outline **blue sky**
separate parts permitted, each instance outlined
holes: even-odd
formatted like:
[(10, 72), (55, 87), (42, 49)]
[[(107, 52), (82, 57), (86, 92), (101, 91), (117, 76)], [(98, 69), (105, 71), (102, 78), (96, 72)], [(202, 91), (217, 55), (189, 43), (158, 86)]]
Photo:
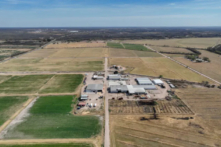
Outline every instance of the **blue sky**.
[(91, 27), (102, 26), (106, 27), (113, 26), (117, 27), (124, 26), (158, 27), (161, 26), (221, 26), (221, 0), (0, 0), (0, 27)]

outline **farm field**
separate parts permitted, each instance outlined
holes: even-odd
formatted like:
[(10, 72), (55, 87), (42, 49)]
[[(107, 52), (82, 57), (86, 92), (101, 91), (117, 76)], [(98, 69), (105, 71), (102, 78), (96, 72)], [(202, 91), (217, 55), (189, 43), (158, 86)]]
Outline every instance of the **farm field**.
[(89, 138), (98, 135), (101, 129), (101, 125), (98, 117), (94, 116), (76, 116), (72, 115), (71, 111), (72, 111), (73, 96), (46, 96), (44, 97), (40, 97), (30, 109), (29, 114), (21, 123), (11, 128), (10, 128), (3, 138), (8, 139), (31, 139), (62, 138)]
[(16, 96), (12, 97), (7, 96), (5, 97), (0, 97), (0, 117), (1, 115), (0, 120), (0, 126), (6, 121), (20, 108), (21, 108), (23, 103), (28, 100), (28, 97), (20, 97)]
[(163, 47), (155, 46), (152, 48), (158, 51), (165, 52), (173, 52), (177, 53), (175, 52), (184, 53), (194, 53), (184, 48), (180, 48), (170, 47)]
[[(132, 147), (139, 146), (143, 146), (160, 147), (158, 146), (166, 147), (183, 146), (187, 147), (212, 146), (219, 145), (221, 144), (220, 140), (216, 139), (217, 138), (209, 134), (199, 133), (203, 130), (198, 123), (195, 123), (195, 120), (187, 120), (177, 119), (173, 116), (169, 117), (169, 116), (165, 117), (161, 116), (158, 120), (151, 119), (152, 116), (148, 115), (136, 115), (138, 116), (132, 115), (110, 115), (110, 124), (111, 146), (114, 147), (121, 147), (128, 146)], [(149, 120), (140, 120), (141, 116), (146, 118)]]
[(183, 63), (188, 66), (208, 76), (220, 82), (221, 82), (221, 56), (217, 54), (206, 51), (200, 50), (201, 54), (202, 53), (201, 57), (207, 57), (212, 61), (209, 63), (204, 63), (206, 62), (201, 63), (197, 63), (191, 62), (191, 61), (184, 58), (174, 58), (177, 60), (182, 63)]
[(215, 45), (221, 41), (221, 38), (187, 38), (185, 39), (171, 39), (153, 40), (127, 40), (123, 41), (123, 43), (140, 44), (146, 44), (156, 46), (164, 46), (164, 45), (172, 47), (184, 47), (201, 48), (205, 48), (210, 47)]
[(58, 144), (54, 143), (56, 144), (30, 144), (16, 145), (1, 145), (0, 143), (0, 147), (93, 147), (93, 146), (92, 144), (80, 143), (72, 143), (62, 144)]
[(115, 48), (124, 49), (124, 47), (121, 43), (109, 42), (107, 44), (108, 47)]
[(1, 63), (0, 66), (0, 70), (4, 72), (26, 71), (77, 71), (81, 72), (86, 71), (99, 71), (103, 70), (103, 65), (104, 59), (100, 58), (85, 58), (79, 59), (81, 58), (76, 59), (66, 58), (34, 58), (32, 59), (13, 59), (4, 63)]
[(9, 79), (5, 81), (0, 84), (0, 93), (3, 94), (22, 94), (33, 93), (37, 93), (40, 88), (54, 75), (27, 75), (25, 76), (14, 76)]
[(131, 50), (146, 51), (152, 51), (142, 45), (138, 44), (130, 44), (126, 43), (124, 44), (112, 42), (109, 42), (108, 44), (107, 42), (107, 46), (111, 48), (127, 49)]
[(156, 101), (157, 105), (154, 106), (144, 102), (140, 101), (127, 101), (125, 100), (123, 101), (109, 100), (110, 111), (110, 115), (132, 115), (149, 114), (153, 114), (155, 108), (156, 113), (159, 114), (177, 114), (182, 115), (189, 114), (193, 114), (193, 112), (187, 107), (185, 103), (184, 103), (179, 99), (174, 99), (170, 101), (163, 100), (165, 101)]
[(208, 81), (207, 79), (193, 72), (166, 58), (162, 57), (160, 58), (111, 58), (109, 62), (110, 65), (121, 65), (127, 68), (126, 72), (133, 73), (131, 74), (147, 75), (151, 76), (158, 77), (161, 75), (166, 78), (176, 79), (180, 79), (197, 82)]
[(196, 113), (198, 118), (198, 122), (200, 122), (202, 127), (204, 130), (204, 132), (209, 132), (214, 136), (220, 138), (221, 136), (220, 130), (221, 128), (220, 124), (221, 122), (221, 116), (220, 118), (221, 113), (220, 108), (221, 104), (221, 100), (220, 99), (221, 93), (220, 89), (197, 88), (188, 87), (190, 88), (184, 89), (180, 89), (176, 90), (176, 94), (188, 104), (192, 110)]
[(89, 42), (83, 41), (81, 42), (77, 42), (65, 43), (51, 44), (46, 47), (46, 48), (55, 49), (71, 48), (88, 48), (101, 47), (105, 47), (106, 45), (106, 43), (102, 41), (96, 42), (97, 41)]
[[(27, 94), (46, 93), (70, 93), (75, 92), (75, 91), (82, 82), (83, 78), (83, 75), (78, 75), (73, 74), (75, 75), (35, 75), (15, 76), (6, 76), (5, 75), (6, 80), (1, 83), (0, 84), (0, 93), (3, 94)], [(5, 76), (0, 76), (3, 78)]]
[(44, 85), (41, 89), (40, 93), (70, 93), (75, 91), (81, 83), (82, 83), (83, 79), (84, 76), (79, 74), (80, 75), (56, 75)]
[(16, 54), (23, 53), (30, 51), (32, 49), (21, 49), (17, 48), (19, 49), (14, 49), (0, 48), (0, 60), (5, 60), (3, 59), (9, 58), (14, 55)]

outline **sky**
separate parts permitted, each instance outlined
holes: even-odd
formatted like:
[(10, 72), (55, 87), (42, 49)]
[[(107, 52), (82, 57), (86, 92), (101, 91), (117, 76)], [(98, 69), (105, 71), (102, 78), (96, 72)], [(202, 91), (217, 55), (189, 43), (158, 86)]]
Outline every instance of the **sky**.
[(221, 26), (221, 0), (0, 0), (0, 27), (167, 27), (190, 26)]

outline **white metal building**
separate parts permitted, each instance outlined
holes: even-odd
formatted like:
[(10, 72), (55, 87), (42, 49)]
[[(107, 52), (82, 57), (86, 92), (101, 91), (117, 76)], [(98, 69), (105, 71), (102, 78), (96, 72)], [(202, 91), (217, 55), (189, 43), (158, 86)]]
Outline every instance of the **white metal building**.
[(141, 85), (153, 85), (152, 81), (148, 78), (138, 78), (136, 79), (138, 84)]
[(155, 85), (163, 85), (165, 83), (160, 79), (154, 79), (152, 80)]
[(130, 94), (146, 94), (146, 92), (144, 88), (135, 88), (131, 85), (127, 85), (129, 95)]
[(114, 85), (110, 86), (109, 90), (111, 94), (112, 93), (127, 93), (128, 91), (127, 85)]
[(154, 85), (133, 85), (134, 88), (144, 88), (146, 90), (157, 90), (157, 87)]
[(80, 100), (88, 100), (88, 95), (81, 95)]
[(102, 92), (103, 88), (103, 84), (89, 84), (86, 88), (86, 92)]
[(121, 75), (109, 75), (108, 78), (110, 80), (120, 80), (121, 79)]

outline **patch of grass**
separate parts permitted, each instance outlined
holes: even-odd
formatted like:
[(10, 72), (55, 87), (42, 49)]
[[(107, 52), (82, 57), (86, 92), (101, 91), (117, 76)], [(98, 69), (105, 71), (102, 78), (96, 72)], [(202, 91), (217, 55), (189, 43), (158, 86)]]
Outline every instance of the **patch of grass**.
[(93, 147), (93, 146), (92, 144), (80, 143), (75, 143), (61, 144), (55, 143), (57, 144), (33, 144), (19, 145), (0, 145), (0, 147)]
[(8, 94), (9, 93), (18, 94), (35, 93), (45, 84), (45, 82), (49, 80), (53, 75), (27, 75), (23, 76), (15, 76), (5, 81), (0, 84), (0, 93), (4, 93)]
[(122, 44), (118, 43), (108, 42), (107, 45), (108, 47), (115, 48), (119, 48), (123, 49), (124, 47), (123, 48)]
[[(72, 99), (73, 101), (73, 96), (48, 96), (44, 97), (40, 97), (33, 106), (30, 110), (30, 116), (26, 118), (26, 120), (17, 126), (13, 129), (12, 129), (6, 134), (6, 138), (14, 139), (23, 138), (89, 138), (99, 133), (101, 129), (101, 126), (98, 118), (94, 116), (75, 116), (70, 113), (72, 109), (71, 105), (73, 104)], [(19, 134), (23, 134), (22, 136)]]
[(0, 97), (0, 117), (1, 115), (0, 120), (0, 127), (6, 120), (7, 122), (7, 118), (8, 120), (12, 114), (16, 112), (16, 111), (20, 106), (20, 105), (28, 99), (28, 97)]
[(40, 93), (70, 93), (75, 91), (78, 86), (82, 83), (83, 79), (83, 75), (79, 74), (74, 74), (76, 75), (55, 75), (45, 86), (41, 91)]
[(152, 51), (142, 45), (138, 44), (124, 44), (126, 50), (127, 49), (133, 50), (146, 51)]

